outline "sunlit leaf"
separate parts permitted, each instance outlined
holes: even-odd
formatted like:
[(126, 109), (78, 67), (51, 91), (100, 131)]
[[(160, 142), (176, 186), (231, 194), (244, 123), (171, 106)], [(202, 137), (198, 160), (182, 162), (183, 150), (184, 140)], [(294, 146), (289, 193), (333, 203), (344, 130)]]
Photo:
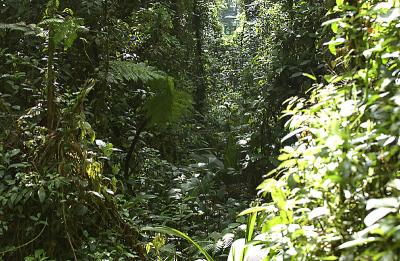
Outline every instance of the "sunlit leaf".
[(291, 132), (285, 136), (283, 137), (281, 141), (283, 142), (296, 135), (306, 130), (306, 128), (305, 127), (301, 127), (301, 128), (295, 130)]
[(246, 215), (251, 214), (262, 211), (273, 211), (275, 210), (274, 206), (259, 206), (257, 207), (253, 207), (245, 210), (241, 212), (238, 216), (242, 216)]
[(255, 231), (255, 226), (257, 219), (257, 212), (252, 212), (248, 217), (247, 225), (246, 230), (246, 243), (251, 241), (253, 239), (254, 229)]
[(46, 193), (43, 187), (39, 187), (41, 188), (38, 190), (38, 195), (40, 203), (43, 203), (44, 202), (46, 197)]
[(400, 198), (390, 197), (386, 197), (388, 198), (374, 199), (370, 199), (367, 201), (366, 210), (370, 210), (374, 208), (380, 208), (384, 207), (399, 208), (400, 206)]
[(306, 73), (303, 73), (302, 75), (307, 77), (314, 81), (317, 81), (317, 79), (314, 75)]
[(344, 1), (345, 0), (336, 0), (336, 5), (339, 6), (343, 5)]
[(372, 242), (376, 241), (379, 239), (375, 237), (369, 237), (367, 238), (361, 238), (346, 242), (342, 244), (337, 248), (342, 249), (350, 248), (366, 244)]
[(391, 208), (380, 208), (376, 209), (371, 212), (365, 217), (364, 222), (366, 226), (370, 226), (377, 222), (390, 213), (395, 211), (395, 209)]
[(309, 219), (312, 220), (319, 217), (329, 215), (329, 213), (330, 213), (328, 208), (324, 207), (319, 207), (312, 210), (312, 211), (308, 213)]

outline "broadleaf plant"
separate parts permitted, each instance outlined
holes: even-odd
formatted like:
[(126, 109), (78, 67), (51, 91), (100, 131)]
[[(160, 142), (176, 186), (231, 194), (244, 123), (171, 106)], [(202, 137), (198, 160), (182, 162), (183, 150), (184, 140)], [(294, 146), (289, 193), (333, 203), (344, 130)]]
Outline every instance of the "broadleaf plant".
[(297, 140), (293, 145), (284, 147), (281, 151), (279, 167), (266, 176), (275, 178), (266, 179), (258, 188), (263, 197), (271, 196), (273, 201), (246, 213), (259, 212), (258, 233), (265, 238), (263, 246), (267, 251), (267, 259), (347, 260), (397, 260), (400, 247), (399, 190), (396, 186), (400, 173), (400, 82), (398, 54), (400, 50), (398, 28), (400, 22), (399, 1), (371, 1), (365, 0), (356, 2), (340, 1), (330, 12), (338, 17), (324, 24), (332, 28), (335, 40), (326, 43), (330, 52), (337, 57), (328, 59), (328, 64), (332, 69), (331, 74), (325, 75), (324, 80), (313, 85), (308, 98), (292, 98), (284, 112), (287, 126)]

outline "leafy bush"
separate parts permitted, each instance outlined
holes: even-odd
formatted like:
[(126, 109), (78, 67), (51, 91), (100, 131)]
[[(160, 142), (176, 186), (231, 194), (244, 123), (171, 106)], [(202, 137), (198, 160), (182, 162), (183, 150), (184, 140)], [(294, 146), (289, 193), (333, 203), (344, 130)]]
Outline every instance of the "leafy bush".
[(348, 260), (397, 260), (400, 246), (400, 215), (399, 211), (400, 201), (400, 145), (400, 112), (399, 43), (398, 27), (400, 19), (398, 2), (362, 1), (352, 3), (338, 0), (336, 5), (330, 12), (338, 17), (323, 23), (331, 28), (335, 35), (326, 45), (335, 57), (327, 64), (333, 71), (311, 89), (309, 98), (291, 98), (284, 116), (291, 116), (286, 125), (292, 132), (284, 138), (297, 137), (295, 144), (283, 148), (280, 157), (281, 163), (278, 168), (268, 174), (266, 179), (259, 187), (261, 195), (272, 198), (272, 202), (248, 211), (258, 212), (257, 225), (269, 257), (273, 259)]

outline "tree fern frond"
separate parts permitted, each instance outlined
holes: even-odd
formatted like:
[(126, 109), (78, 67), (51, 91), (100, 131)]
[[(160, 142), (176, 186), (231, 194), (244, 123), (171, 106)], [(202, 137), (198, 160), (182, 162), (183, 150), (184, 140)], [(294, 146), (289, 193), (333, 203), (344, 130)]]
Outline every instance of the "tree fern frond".
[(173, 80), (170, 76), (166, 78), (162, 78), (155, 81), (151, 82), (151, 88), (155, 95), (150, 99), (146, 103), (144, 107), (147, 117), (149, 120), (148, 126), (150, 127), (156, 125), (163, 125), (169, 122), (173, 122), (177, 120), (186, 112), (190, 109), (192, 105), (192, 101), (190, 95), (185, 92), (181, 91), (175, 89)]
[(110, 64), (110, 72), (107, 79), (109, 82), (116, 83), (126, 81), (141, 81), (147, 83), (151, 81), (161, 79), (167, 76), (162, 72), (153, 67), (147, 65), (143, 63), (136, 63), (128, 61), (111, 61)]
[(41, 33), (42, 29), (35, 24), (27, 24), (24, 22), (21, 22), (17, 23), (13, 23), (9, 24), (5, 23), (0, 23), (0, 31), (1, 29), (6, 30), (17, 31), (21, 31), (26, 35), (32, 34), (35, 35), (39, 35), (37, 34)]
[(151, 90), (154, 94), (144, 105), (144, 109), (148, 122), (147, 127), (151, 127), (155, 125), (163, 126), (168, 122), (173, 122), (177, 120), (186, 112), (191, 108), (192, 104), (191, 96), (185, 92), (177, 90), (175, 88), (173, 79), (155, 68), (142, 63), (135, 63), (128, 61), (112, 61), (110, 64), (110, 72), (107, 80), (110, 82), (117, 83), (125, 81), (140, 81), (149, 84)]

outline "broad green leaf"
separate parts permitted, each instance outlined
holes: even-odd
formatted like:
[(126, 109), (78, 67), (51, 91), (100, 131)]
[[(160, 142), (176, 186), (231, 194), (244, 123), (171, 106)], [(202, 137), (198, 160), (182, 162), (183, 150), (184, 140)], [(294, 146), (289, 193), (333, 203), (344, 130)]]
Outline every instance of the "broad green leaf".
[(16, 155), (20, 153), (20, 150), (18, 149), (13, 149), (13, 151), (12, 149), (10, 153), (9, 151), (8, 157), (10, 157), (10, 158), (15, 156)]
[(400, 179), (396, 179), (388, 183), (388, 186), (393, 188), (399, 191), (400, 191)]
[(396, 211), (396, 209), (390, 208), (379, 208), (374, 210), (365, 217), (364, 222), (367, 225), (365, 226), (370, 226), (377, 222), (390, 213)]
[(298, 160), (296, 159), (288, 159), (290, 160), (286, 160), (279, 165), (278, 169), (289, 168), (295, 166)]
[(318, 260), (331, 261), (340, 259), (338, 257), (334, 256), (327, 256), (323, 257), (318, 257)]
[(357, 246), (363, 245), (368, 243), (373, 242), (378, 240), (378, 238), (374, 237), (370, 237), (366, 238), (361, 238), (346, 242), (340, 245), (338, 248), (341, 249), (351, 248)]
[(295, 130), (291, 132), (282, 138), (281, 142), (283, 142), (296, 135), (306, 130), (308, 128), (304, 127), (302, 127), (300, 128)]
[(284, 193), (281, 188), (274, 187), (271, 192), (271, 195), (274, 202), (278, 207), (280, 210), (284, 210), (286, 206), (286, 198)]
[(336, 0), (336, 5), (338, 6), (342, 6), (344, 2), (344, 0)]
[(309, 219), (312, 220), (319, 217), (329, 215), (329, 213), (330, 213), (328, 208), (326, 207), (319, 207), (312, 210), (312, 211), (308, 213)]
[(88, 193), (92, 194), (101, 199), (104, 199), (104, 196), (101, 194), (95, 191), (88, 191)]
[(297, 72), (293, 74), (289, 77), (291, 78), (295, 78), (304, 74), (301, 72)]
[(341, 37), (339, 38), (337, 38), (323, 44), (326, 45), (327, 45), (330, 51), (333, 55), (336, 55), (336, 46), (343, 44), (343, 43), (347, 40)]
[(259, 206), (257, 207), (253, 207), (245, 210), (241, 212), (238, 216), (242, 216), (259, 212), (264, 211), (274, 211), (275, 207), (273, 206)]
[(334, 151), (345, 142), (344, 141), (339, 135), (333, 135), (327, 138), (325, 143), (328, 148), (333, 151)]
[(317, 79), (314, 75), (307, 73), (303, 73), (302, 75), (311, 79), (314, 81), (317, 81)]
[(382, 12), (382, 13), (378, 15), (378, 17), (376, 21), (379, 23), (386, 23), (388, 24), (394, 21), (397, 21), (400, 16), (400, 8), (396, 7), (397, 8), (392, 8), (390, 9), (386, 12)]
[(246, 232), (246, 243), (250, 242), (253, 238), (253, 237), (255, 226), (257, 219), (257, 212), (253, 212), (248, 218)]
[(9, 169), (14, 168), (25, 168), (29, 166), (29, 164), (27, 163), (23, 163), (23, 162), (21, 163), (16, 163), (12, 164), (8, 167)]
[(262, 191), (265, 192), (271, 192), (273, 187), (275, 187), (277, 182), (275, 179), (267, 179), (263, 181), (257, 188), (257, 189)]
[(331, 25), (331, 29), (333, 33), (337, 33), (339, 29), (339, 27), (338, 23), (332, 23)]
[(400, 198), (392, 197), (387, 197), (389, 198), (374, 199), (370, 199), (367, 201), (366, 210), (370, 210), (374, 208), (390, 207), (391, 208), (399, 208), (400, 206)]
[(43, 187), (40, 187), (39, 191), (38, 189), (38, 195), (40, 203), (43, 203), (46, 197), (46, 193)]
[(339, 23), (338, 22), (343, 20), (343, 18), (335, 18), (330, 20), (329, 20), (322, 23), (322, 26), (325, 26), (330, 25), (335, 23)]
[(268, 220), (263, 224), (262, 231), (264, 233), (270, 231), (271, 228), (277, 225), (282, 224), (286, 224), (285, 219), (280, 216), (277, 216), (273, 218), (269, 220)]

